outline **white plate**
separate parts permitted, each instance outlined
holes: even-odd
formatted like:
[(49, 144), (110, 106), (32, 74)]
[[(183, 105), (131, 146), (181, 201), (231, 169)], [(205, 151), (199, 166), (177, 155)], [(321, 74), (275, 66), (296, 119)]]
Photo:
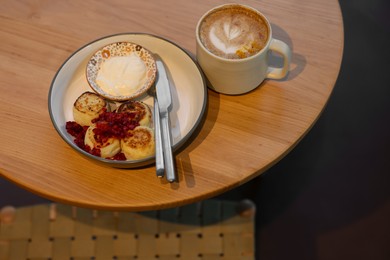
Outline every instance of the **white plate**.
[[(173, 149), (175, 150), (184, 144), (194, 131), (201, 121), (205, 111), (207, 100), (207, 90), (205, 80), (201, 71), (197, 64), (190, 56), (187, 52), (174, 43), (163, 38), (147, 34), (129, 33), (108, 36), (89, 43), (78, 50), (67, 59), (56, 74), (50, 87), (48, 104), (50, 116), (53, 124), (60, 136), (73, 148), (82, 154), (97, 161), (107, 164), (114, 167), (125, 168), (132, 168), (146, 165), (154, 162), (154, 156), (140, 160), (132, 161), (118, 161), (110, 160), (94, 156), (80, 149), (74, 142), (74, 138), (66, 132), (65, 126), (67, 121), (73, 121), (72, 107), (75, 101), (83, 92), (91, 90), (87, 82), (85, 72), (86, 65), (90, 58), (97, 50), (110, 43), (122, 41), (129, 41), (141, 45), (154, 53), (158, 54), (164, 61), (172, 76), (171, 86), (172, 102), (172, 109), (170, 112), (171, 128), (173, 141)], [(146, 95), (138, 99), (153, 107), (153, 98)]]

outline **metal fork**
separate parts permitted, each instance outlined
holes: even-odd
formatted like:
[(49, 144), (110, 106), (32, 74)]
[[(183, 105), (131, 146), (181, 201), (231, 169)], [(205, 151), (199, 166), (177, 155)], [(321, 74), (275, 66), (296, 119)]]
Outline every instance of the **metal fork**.
[(148, 92), (154, 99), (153, 121), (154, 125), (155, 135), (155, 145), (156, 149), (155, 153), (156, 173), (157, 177), (161, 178), (164, 177), (164, 170), (165, 172), (163, 153), (162, 140), (161, 129), (160, 114), (158, 102), (156, 95), (155, 85), (150, 88)]

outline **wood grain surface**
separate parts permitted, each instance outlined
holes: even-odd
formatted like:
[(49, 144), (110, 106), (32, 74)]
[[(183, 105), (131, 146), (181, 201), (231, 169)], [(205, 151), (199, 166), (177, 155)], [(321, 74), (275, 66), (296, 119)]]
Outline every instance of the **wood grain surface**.
[[(240, 185), (259, 175), (283, 158), (307, 133), (320, 115), (330, 97), (339, 72), (343, 49), (343, 23), (338, 1), (314, 0), (293, 1), (281, 0), (237, 1), (257, 8), (271, 20), (274, 38), (285, 41), (291, 47), (293, 54), (290, 74), (283, 80), (267, 80), (256, 89), (248, 94), (237, 96), (222, 95), (209, 90), (207, 109), (204, 120), (190, 140), (175, 155), (179, 182), (171, 184), (156, 177), (154, 165), (137, 169), (117, 169), (99, 164), (82, 156), (63, 141), (52, 125), (48, 111), (48, 95), (51, 82), (56, 72), (65, 60), (77, 49), (94, 40), (112, 34), (128, 32), (142, 32), (157, 35), (170, 40), (194, 54), (195, 50), (195, 29), (198, 19), (209, 9), (227, 1), (190, 1), (168, 0), (162, 3), (158, 1), (114, 1), (4, 0), (0, 6), (0, 175), (28, 190), (55, 201), (86, 207), (101, 209), (139, 211), (179, 206), (215, 196)], [(278, 56), (271, 61), (278, 62)]]

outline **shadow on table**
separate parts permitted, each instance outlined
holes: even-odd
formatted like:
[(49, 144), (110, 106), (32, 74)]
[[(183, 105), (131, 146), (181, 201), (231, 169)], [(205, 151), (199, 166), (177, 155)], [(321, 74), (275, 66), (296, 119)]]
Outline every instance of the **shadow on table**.
[[(174, 153), (181, 155), (176, 156), (177, 164), (177, 168), (179, 176), (179, 182), (171, 184), (173, 189), (178, 189), (179, 185), (183, 185), (183, 180), (187, 187), (194, 187), (196, 183), (195, 177), (192, 175), (193, 171), (191, 161), (189, 154), (206, 139), (209, 134), (212, 130), (215, 124), (216, 120), (218, 116), (220, 105), (220, 98), (219, 94), (213, 91), (207, 89), (208, 93), (208, 99), (206, 107), (203, 118), (194, 132), (184, 145)], [(187, 173), (184, 175), (183, 173)]]

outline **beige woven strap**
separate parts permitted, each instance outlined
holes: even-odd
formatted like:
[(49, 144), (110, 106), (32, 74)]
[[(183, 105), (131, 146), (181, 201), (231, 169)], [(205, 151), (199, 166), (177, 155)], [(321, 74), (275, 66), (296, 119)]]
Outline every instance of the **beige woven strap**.
[(177, 208), (139, 213), (99, 211), (58, 204), (47, 204), (18, 208), (6, 207), (1, 210), (0, 219), (0, 259), (14, 260), (27, 259), (33, 260), (42, 259), (100, 259), (104, 260), (111, 259), (184, 259), (188, 260), (197, 259), (218, 259), (223, 260), (254, 259), (254, 225), (255, 209), (253, 203), (246, 201), (240, 203), (214, 200), (207, 200), (203, 202)]

